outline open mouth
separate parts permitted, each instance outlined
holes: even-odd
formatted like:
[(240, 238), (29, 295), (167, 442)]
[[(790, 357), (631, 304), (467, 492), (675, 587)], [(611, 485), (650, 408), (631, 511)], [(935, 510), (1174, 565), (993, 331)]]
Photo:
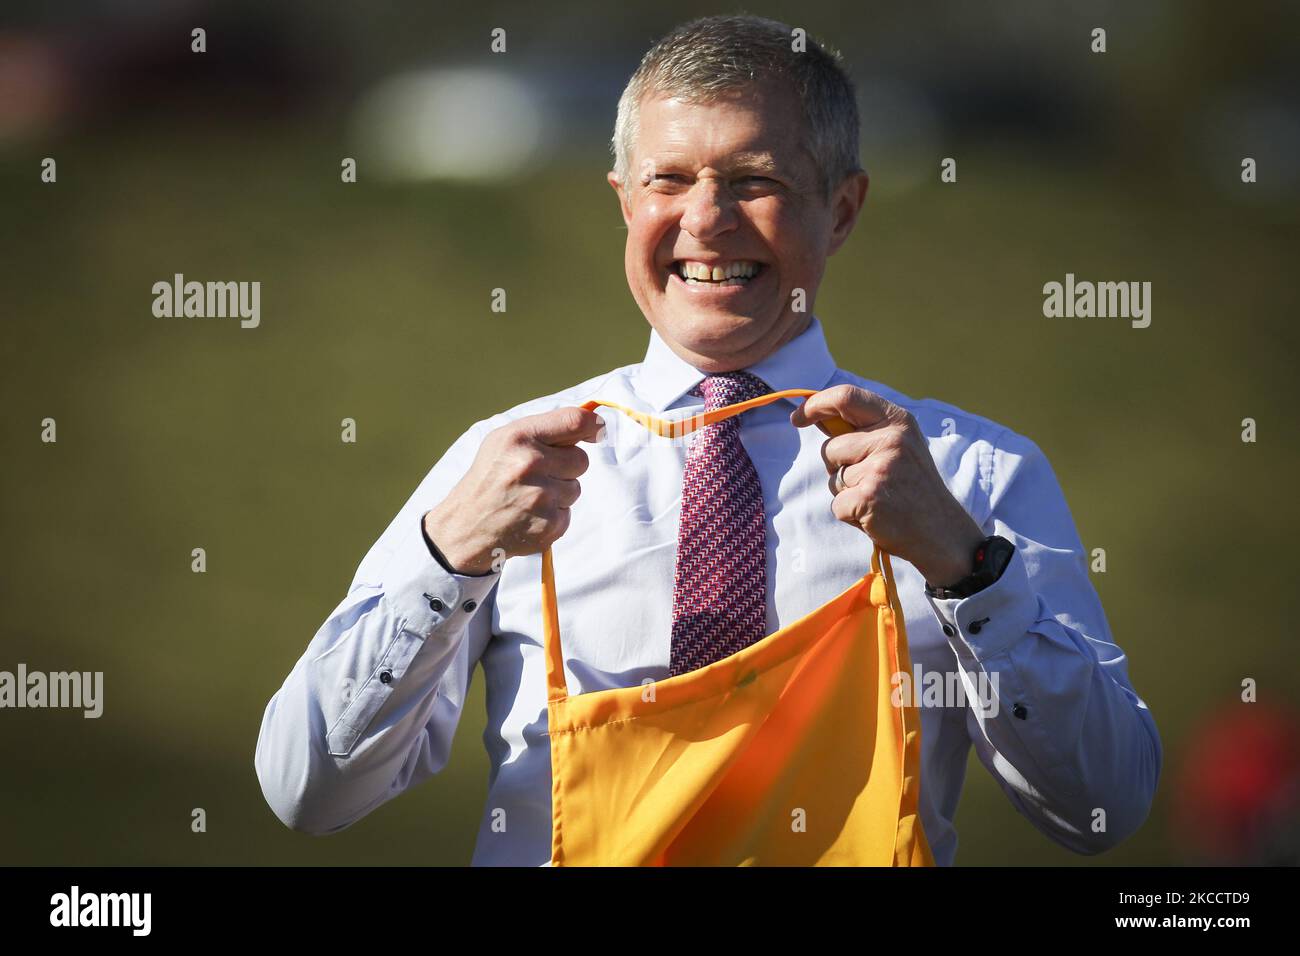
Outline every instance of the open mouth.
[(703, 287), (742, 287), (747, 285), (760, 275), (767, 268), (765, 264), (747, 260), (738, 260), (714, 265), (688, 260), (676, 260), (669, 266), (669, 271), (688, 286)]

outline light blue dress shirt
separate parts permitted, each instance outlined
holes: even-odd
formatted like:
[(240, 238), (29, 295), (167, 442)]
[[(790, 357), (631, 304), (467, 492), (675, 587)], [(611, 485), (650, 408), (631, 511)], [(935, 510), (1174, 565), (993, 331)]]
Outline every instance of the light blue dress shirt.
[[(968, 599), (930, 600), (919, 572), (900, 558), (893, 563), (907, 627), (922, 727), (920, 815), (937, 863), (952, 864), (958, 841), (953, 824), (971, 745), (1018, 811), (1050, 838), (1079, 853), (1102, 852), (1134, 832), (1148, 814), (1161, 766), (1162, 746), (1151, 713), (1129, 683), (1124, 653), (1112, 637), (1066, 502), (1046, 457), (1032, 441), (987, 419), (931, 399), (916, 400), (836, 367), (816, 316), (802, 334), (750, 369), (775, 390), (855, 384), (877, 392), (915, 415), (948, 488), (988, 534), (1001, 534), (1018, 547), (998, 582)], [(519, 417), (599, 398), (672, 418), (702, 412), (702, 401), (687, 394), (704, 375), (675, 355), (653, 331), (645, 359), (475, 423), (445, 452), (362, 561), (344, 599), (329, 615), (266, 709), (254, 757), (267, 803), (288, 827), (320, 835), (341, 829), (445, 767), (476, 663), (485, 679), (490, 783), (473, 858), (474, 865), (546, 865), (551, 847), (551, 780), (541, 619), (540, 556), (515, 557), (484, 577), (449, 574), (431, 555), (422, 536), (422, 517), (463, 477), (486, 433)], [(601, 442), (585, 445), (590, 461), (567, 533), (553, 547), (567, 683), (575, 694), (666, 678), (668, 672), (674, 565), (686, 440), (658, 438), (613, 410), (602, 409), (607, 426)], [(758, 471), (766, 508), (768, 561), (768, 634), (831, 600), (869, 570), (871, 542), (863, 532), (833, 518), (819, 428), (795, 429), (787, 420), (798, 398), (743, 413), (740, 437)], [(921, 693), (941, 685), (966, 689), (964, 700)]]

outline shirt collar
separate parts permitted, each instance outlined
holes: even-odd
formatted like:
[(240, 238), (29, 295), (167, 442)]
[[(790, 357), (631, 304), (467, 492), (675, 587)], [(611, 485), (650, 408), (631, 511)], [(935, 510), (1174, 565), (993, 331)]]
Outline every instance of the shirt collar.
[[(804, 331), (770, 355), (746, 369), (763, 380), (775, 391), (798, 388), (820, 390), (830, 381), (837, 367), (828, 349), (819, 320), (813, 315)], [(656, 330), (651, 329), (648, 349), (636, 375), (635, 390), (657, 411), (665, 411), (702, 380), (706, 375), (678, 356), (668, 347)], [(802, 400), (786, 398), (798, 405)]]

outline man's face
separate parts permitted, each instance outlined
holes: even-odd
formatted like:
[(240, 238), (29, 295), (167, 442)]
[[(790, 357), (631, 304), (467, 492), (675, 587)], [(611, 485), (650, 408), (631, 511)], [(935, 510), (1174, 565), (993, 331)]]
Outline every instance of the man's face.
[[(866, 194), (867, 175), (858, 173), (837, 184), (828, 202), (822, 194), (816, 165), (808, 148), (797, 98), (783, 87), (753, 88), (715, 103), (692, 105), (679, 99), (650, 96), (641, 102), (639, 134), (625, 187), (610, 173), (628, 229), (625, 266), (631, 292), (653, 328), (680, 357), (706, 372), (730, 371), (754, 364), (805, 329), (827, 260), (849, 235)], [(795, 290), (803, 290), (803, 302), (796, 301)]]

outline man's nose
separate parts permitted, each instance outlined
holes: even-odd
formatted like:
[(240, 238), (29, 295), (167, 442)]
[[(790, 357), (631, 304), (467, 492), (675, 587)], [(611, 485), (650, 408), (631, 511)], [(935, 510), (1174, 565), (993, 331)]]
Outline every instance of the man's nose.
[(687, 193), (680, 226), (698, 239), (706, 239), (736, 227), (737, 215), (734, 198), (730, 195), (726, 184), (714, 179), (699, 179)]

